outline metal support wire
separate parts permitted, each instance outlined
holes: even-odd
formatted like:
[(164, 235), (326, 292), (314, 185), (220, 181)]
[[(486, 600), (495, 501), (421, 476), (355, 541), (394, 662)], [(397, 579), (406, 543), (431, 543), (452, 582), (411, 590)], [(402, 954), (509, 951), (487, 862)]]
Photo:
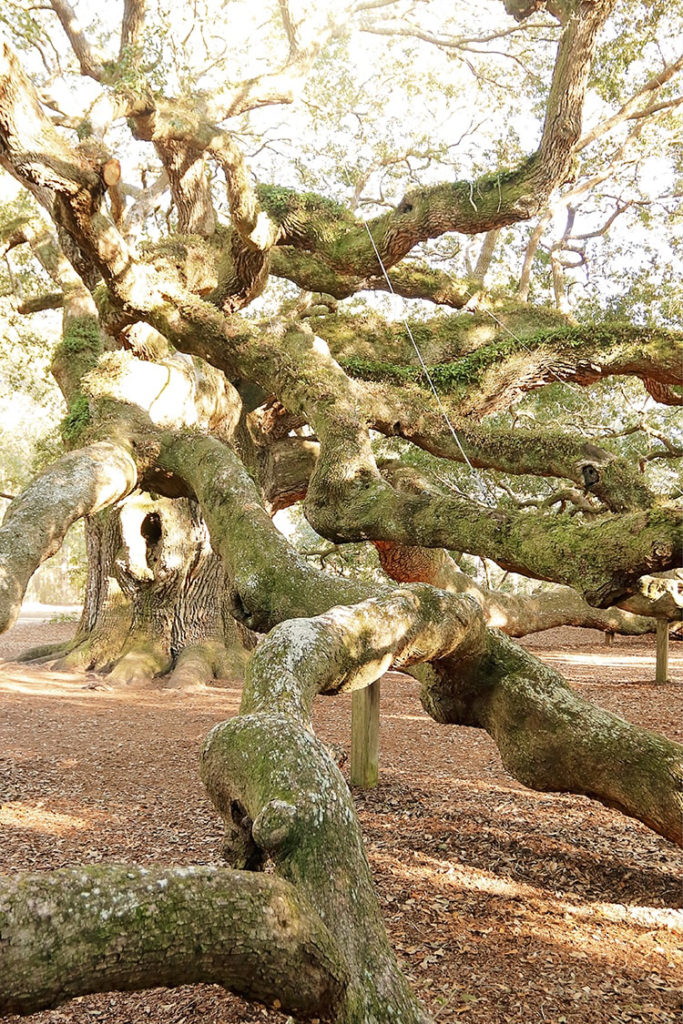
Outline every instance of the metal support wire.
[[(479, 485), (480, 492), (485, 501), (491, 505), (496, 504), (492, 499), (485, 481), (469, 459), (437, 391), (434, 382), (406, 317), (402, 314), (401, 319), (415, 351), (423, 373), (428, 382), (442, 416), (467, 466)], [(367, 222), (363, 221), (366, 231), (390, 293), (396, 297), (396, 293)], [(345, 172), (349, 186), (353, 187), (347, 170)]]

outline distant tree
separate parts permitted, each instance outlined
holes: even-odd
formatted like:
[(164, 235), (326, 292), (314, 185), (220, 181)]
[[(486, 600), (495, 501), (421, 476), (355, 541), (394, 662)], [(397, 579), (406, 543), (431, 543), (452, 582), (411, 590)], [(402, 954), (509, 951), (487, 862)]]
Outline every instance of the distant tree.
[[(0, 533), (0, 623), (15, 622), (28, 581), (77, 520), (85, 518), (90, 569), (83, 618), (73, 644), (52, 653), (63, 664), (106, 669), (120, 684), (165, 675), (168, 685), (190, 686), (242, 665), (256, 633), (266, 634), (248, 661), (241, 714), (206, 737), (201, 776), (226, 825), (228, 868), (162, 869), (80, 868), (3, 882), (0, 893), (0, 959), (7, 979), (0, 1005), (7, 1012), (31, 1012), (83, 992), (204, 980), (347, 1024), (429, 1021), (398, 968), (382, 924), (352, 801), (340, 773), (309, 727), (313, 697), (367, 686), (393, 664), (420, 679), (423, 706), (436, 721), (487, 729), (511, 774), (533, 788), (584, 793), (637, 818), (676, 843), (683, 841), (683, 747), (580, 700), (562, 679), (486, 622), (518, 635), (561, 621), (638, 632), (632, 613), (672, 619), (679, 609), (681, 584), (673, 574), (682, 533), (670, 466), (682, 451), (670, 414), (683, 401), (675, 249), (662, 246), (663, 225), (678, 211), (680, 166), (674, 127), (683, 57), (667, 55), (681, 28), (678, 5), (594, 0), (506, 0), (483, 7), (479, 26), (439, 2), (357, 0), (341, 4), (199, 4), (190, 9), (126, 0), (85, 26), (66, 1), (1, 5), (0, 16), (13, 37), (0, 61), (0, 162), (29, 195), (3, 223), (5, 253), (30, 252), (40, 266), (33, 294), (16, 295), (16, 311), (62, 308), (62, 334), (51, 367), (69, 407), (61, 429), (67, 453), (49, 464), (10, 506)], [(300, 501), (315, 533), (337, 546), (372, 541), (392, 582), (322, 571), (294, 549), (272, 523), (273, 513)], [(544, 596), (495, 595), (464, 580), (450, 551), (490, 559), (506, 570), (561, 586)], [(416, 302), (408, 325), (390, 318), (387, 291)], [(276, 873), (254, 873), (270, 858)]]

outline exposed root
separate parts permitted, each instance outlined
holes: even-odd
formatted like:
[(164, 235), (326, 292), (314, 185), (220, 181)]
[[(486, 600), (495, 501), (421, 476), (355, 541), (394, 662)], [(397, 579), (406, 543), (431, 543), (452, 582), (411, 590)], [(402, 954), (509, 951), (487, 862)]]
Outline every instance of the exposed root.
[(113, 667), (107, 677), (107, 681), (114, 686), (127, 686), (142, 687), (150, 685), (155, 678), (164, 675), (171, 667), (171, 658), (161, 645), (147, 643), (140, 645), (131, 645)]
[(64, 657), (72, 651), (77, 642), (75, 638), (66, 642), (62, 641), (43, 645), (39, 645), (28, 649), (19, 654), (15, 660), (19, 663), (28, 663), (45, 664), (55, 659)]
[(185, 647), (178, 655), (174, 668), (164, 679), (162, 684), (165, 689), (171, 689), (187, 691), (198, 690), (220, 676), (226, 674), (228, 655), (224, 645), (217, 641), (207, 641)]

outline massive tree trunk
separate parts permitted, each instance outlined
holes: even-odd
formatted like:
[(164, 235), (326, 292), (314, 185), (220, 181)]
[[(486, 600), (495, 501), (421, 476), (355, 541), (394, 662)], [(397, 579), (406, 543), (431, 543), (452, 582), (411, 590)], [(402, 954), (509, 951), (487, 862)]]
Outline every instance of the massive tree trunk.
[(237, 624), (230, 613), (227, 582), (220, 557), (212, 551), (207, 530), (196, 502), (184, 498), (170, 499), (137, 492), (115, 507), (88, 518), (86, 525), (88, 573), (82, 617), (74, 639), (63, 647), (36, 648), (25, 653), (22, 660), (54, 660), (58, 670), (93, 670), (104, 673), (107, 684), (146, 684), (157, 676), (165, 687), (187, 689), (210, 681), (216, 677), (242, 677), (247, 654), (248, 632)]

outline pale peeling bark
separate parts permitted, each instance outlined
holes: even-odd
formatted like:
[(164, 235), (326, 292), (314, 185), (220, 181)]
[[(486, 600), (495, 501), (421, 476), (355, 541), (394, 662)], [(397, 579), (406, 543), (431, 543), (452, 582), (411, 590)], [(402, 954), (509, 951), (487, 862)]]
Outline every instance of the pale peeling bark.
[(9, 506), (0, 531), (0, 630), (4, 631), (16, 621), (28, 582), (38, 566), (58, 550), (69, 527), (78, 519), (104, 509), (129, 494), (138, 482), (138, 471), (134, 460), (126, 448), (111, 442), (101, 441), (65, 455), (45, 471)]
[(327, 1012), (338, 1004), (347, 978), (332, 934), (292, 885), (275, 877), (206, 866), (165, 868), (118, 865), (97, 865), (15, 876), (0, 881), (0, 1013), (30, 1014), (87, 993), (181, 985), (201, 982), (217, 984), (248, 997), (271, 1004), (277, 997), (285, 1009), (306, 1014)]

